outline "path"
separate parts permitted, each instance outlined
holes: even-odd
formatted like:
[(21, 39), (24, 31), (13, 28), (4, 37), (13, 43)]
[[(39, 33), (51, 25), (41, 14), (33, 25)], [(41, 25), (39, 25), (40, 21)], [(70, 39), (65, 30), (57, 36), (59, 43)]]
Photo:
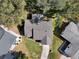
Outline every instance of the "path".
[(49, 45), (43, 45), (42, 48), (43, 46), (42, 50), (41, 59), (48, 59), (49, 49), (50, 51)]

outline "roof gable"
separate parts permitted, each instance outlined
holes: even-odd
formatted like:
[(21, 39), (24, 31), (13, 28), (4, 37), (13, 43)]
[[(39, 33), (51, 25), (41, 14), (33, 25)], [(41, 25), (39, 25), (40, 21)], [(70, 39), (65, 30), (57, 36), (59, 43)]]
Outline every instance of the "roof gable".
[[(14, 44), (16, 41), (17, 36), (16, 38), (16, 36), (8, 32), (3, 29), (4, 30), (1, 30), (5, 32), (1, 38), (0, 39), (0, 56), (4, 55), (4, 54), (8, 53), (8, 52), (10, 49), (13, 43)], [(1, 33), (0, 32), (0, 34), (1, 34)]]

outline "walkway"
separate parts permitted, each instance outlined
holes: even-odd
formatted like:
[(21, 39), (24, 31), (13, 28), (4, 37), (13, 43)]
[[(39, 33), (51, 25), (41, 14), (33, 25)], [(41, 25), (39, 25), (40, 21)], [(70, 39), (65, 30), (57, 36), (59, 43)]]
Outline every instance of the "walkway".
[(42, 48), (43, 46), (42, 50), (41, 59), (48, 59), (49, 51), (50, 50), (49, 45), (43, 45)]
[(72, 59), (69, 57), (67, 57), (63, 55), (62, 56), (61, 54), (60, 59)]

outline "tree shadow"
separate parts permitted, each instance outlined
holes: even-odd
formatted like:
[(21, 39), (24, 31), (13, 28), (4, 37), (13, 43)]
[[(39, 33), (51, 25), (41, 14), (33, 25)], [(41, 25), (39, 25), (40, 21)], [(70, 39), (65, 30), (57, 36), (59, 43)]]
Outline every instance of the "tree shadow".
[(56, 26), (54, 30), (54, 35), (55, 35), (63, 41), (65, 40), (61, 35), (61, 33), (65, 30), (66, 26), (70, 23), (68, 22), (63, 22), (61, 26), (62, 27)]
[(24, 20), (22, 20), (21, 25), (17, 25), (18, 30), (19, 30), (20, 35), (24, 35), (24, 24), (25, 24)]
[(15, 57), (15, 59), (28, 59), (28, 56), (27, 58), (23, 52), (22, 54), (22, 51), (17, 52), (15, 51), (11, 53), (13, 54), (12, 55), (16, 56)]
[(10, 52), (9, 52), (6, 54), (2, 56), (1, 55), (1, 59), (6, 59), (4, 58), (9, 59), (28, 59), (28, 57), (26, 57), (24, 53), (21, 52), (23, 51), (15, 52), (17, 51), (12, 51)]

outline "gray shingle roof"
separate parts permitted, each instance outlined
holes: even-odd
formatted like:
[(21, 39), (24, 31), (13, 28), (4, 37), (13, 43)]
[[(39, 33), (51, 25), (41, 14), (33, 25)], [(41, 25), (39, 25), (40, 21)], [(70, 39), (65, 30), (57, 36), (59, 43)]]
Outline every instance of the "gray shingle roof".
[(2, 37), (5, 32), (3, 29), (3, 28), (0, 27), (0, 39)]
[(32, 30), (33, 26), (31, 22), (28, 20), (25, 21), (24, 33), (27, 37), (31, 37), (32, 35)]
[(65, 50), (65, 53), (70, 56), (74, 56), (78, 50), (78, 47), (74, 46), (76, 45), (70, 44), (69, 44)]
[[(72, 43), (75, 43), (76, 42), (77, 45), (77, 41), (79, 44), (78, 40), (79, 41), (78, 37), (79, 39), (79, 30), (76, 24), (72, 22), (71, 22), (62, 33), (61, 36), (65, 38), (67, 40)], [(75, 42), (73, 41), (75, 40)]]
[[(46, 36), (50, 38), (51, 37), (53, 33), (52, 28), (52, 20), (47, 21), (43, 21), (43, 20), (38, 23), (39, 24), (33, 23), (31, 23), (30, 20), (26, 20), (25, 23), (24, 32), (25, 30), (25, 35), (28, 37), (34, 36), (32, 37), (36, 40), (43, 40), (45, 37)], [(32, 31), (33, 28), (33, 33)], [(46, 42), (48, 42), (47, 40)]]
[[(15, 41), (16, 40), (16, 36), (13, 35), (5, 31), (4, 31), (4, 29), (3, 30), (2, 29), (0, 29), (0, 32), (2, 31), (2, 33), (5, 32), (4, 34), (2, 35), (2, 37), (0, 38), (0, 56), (6, 54), (9, 51), (12, 45)], [(0, 33), (0, 34), (2, 34)]]
[(69, 23), (69, 24), (62, 33), (61, 36), (66, 39), (66, 40), (70, 42), (70, 43), (65, 50), (65, 53), (70, 56), (73, 56), (79, 49), (78, 44), (79, 46), (79, 30), (78, 25), (72, 22)]
[(50, 39), (48, 36), (46, 36), (42, 39), (41, 43), (45, 45), (51, 45), (52, 43), (51, 37)]
[(47, 22), (45, 21), (43, 21), (38, 24), (39, 25), (34, 24), (34, 29), (33, 27), (34, 33), (34, 39), (38, 40), (42, 40), (45, 36), (51, 37), (52, 35), (52, 22), (51, 21)]

